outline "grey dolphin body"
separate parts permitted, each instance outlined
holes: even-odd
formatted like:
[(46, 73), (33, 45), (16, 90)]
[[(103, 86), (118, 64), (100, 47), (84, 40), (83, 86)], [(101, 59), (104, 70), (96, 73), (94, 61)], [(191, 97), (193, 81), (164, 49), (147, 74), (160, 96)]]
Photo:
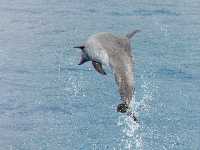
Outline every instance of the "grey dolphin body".
[(92, 63), (97, 72), (102, 73), (100, 74), (107, 75), (102, 67), (102, 64), (104, 64), (111, 67), (112, 70), (114, 74), (116, 82), (119, 88), (119, 92), (123, 103), (119, 104), (117, 108), (117, 111), (122, 113), (126, 112), (129, 108), (133, 93), (134, 85), (133, 63), (134, 61), (132, 56), (130, 39), (132, 38), (135, 33), (139, 32), (139, 30), (136, 30), (122, 37), (120, 37), (116, 36), (111, 33), (105, 32), (101, 32), (91, 36), (88, 39), (82, 46), (74, 47), (76, 48), (80, 48), (82, 51), (81, 60), (79, 64), (80, 65), (88, 61), (92, 61)]

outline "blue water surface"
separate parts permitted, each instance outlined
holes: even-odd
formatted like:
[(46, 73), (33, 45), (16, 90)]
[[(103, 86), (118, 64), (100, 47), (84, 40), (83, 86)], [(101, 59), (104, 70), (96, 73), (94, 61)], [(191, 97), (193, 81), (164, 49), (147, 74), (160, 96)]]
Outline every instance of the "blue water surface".
[[(0, 150), (200, 150), (200, 9), (200, 2), (196, 0), (170, 0), (166, 1), (152, 0), (69, 0), (0, 0), (0, 7), (0, 134)], [(88, 36), (97, 32), (108, 31), (118, 35), (122, 35), (139, 28), (142, 32), (138, 33), (132, 41), (133, 52), (135, 57), (135, 83), (136, 92), (133, 101), (133, 108), (139, 119), (139, 123), (135, 123), (131, 118), (116, 112), (116, 107), (121, 102), (111, 70), (106, 67), (107, 76), (102, 76), (95, 71), (90, 63), (78, 66), (80, 51), (72, 48), (86, 41)]]

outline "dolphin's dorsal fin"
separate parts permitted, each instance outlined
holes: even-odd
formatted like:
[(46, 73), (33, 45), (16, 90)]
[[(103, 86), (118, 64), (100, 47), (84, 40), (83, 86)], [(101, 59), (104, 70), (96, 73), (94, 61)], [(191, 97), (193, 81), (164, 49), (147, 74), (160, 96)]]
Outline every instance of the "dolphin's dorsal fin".
[(130, 39), (137, 33), (142, 31), (140, 30), (134, 30), (134, 31), (127, 34), (126, 36), (129, 40)]

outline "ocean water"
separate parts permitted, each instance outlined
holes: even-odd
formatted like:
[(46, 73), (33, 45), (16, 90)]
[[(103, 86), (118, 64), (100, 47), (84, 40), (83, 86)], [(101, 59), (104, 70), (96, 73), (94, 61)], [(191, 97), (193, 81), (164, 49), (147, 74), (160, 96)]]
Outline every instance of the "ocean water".
[[(170, 0), (166, 1), (152, 0), (92, 0), (11, 0), (0, 0), (0, 134), (0, 150), (200, 150), (200, 9), (200, 2), (196, 0)], [(116, 107), (121, 102), (111, 70), (106, 67), (107, 76), (102, 76), (95, 71), (90, 63), (78, 66), (80, 51), (72, 48), (86, 41), (88, 36), (97, 32), (106, 31), (119, 35), (123, 35), (135, 29), (143, 30), (135, 36), (132, 41), (133, 52), (135, 57), (135, 73), (136, 91), (132, 106), (139, 119), (139, 123), (134, 122), (131, 118), (116, 112)]]

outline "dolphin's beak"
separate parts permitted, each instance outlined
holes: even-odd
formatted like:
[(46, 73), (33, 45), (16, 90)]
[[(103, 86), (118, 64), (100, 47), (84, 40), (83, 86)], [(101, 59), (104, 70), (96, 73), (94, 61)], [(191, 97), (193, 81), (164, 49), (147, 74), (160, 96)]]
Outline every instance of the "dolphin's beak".
[(83, 46), (76, 46), (72, 48), (78, 48), (82, 50), (86, 47)]

